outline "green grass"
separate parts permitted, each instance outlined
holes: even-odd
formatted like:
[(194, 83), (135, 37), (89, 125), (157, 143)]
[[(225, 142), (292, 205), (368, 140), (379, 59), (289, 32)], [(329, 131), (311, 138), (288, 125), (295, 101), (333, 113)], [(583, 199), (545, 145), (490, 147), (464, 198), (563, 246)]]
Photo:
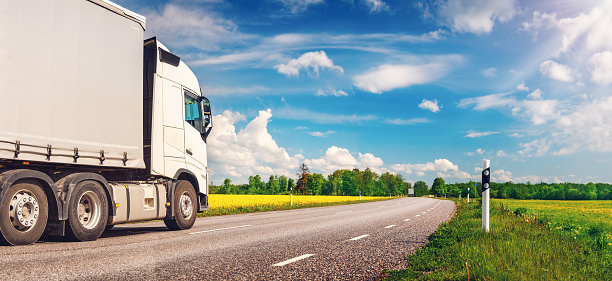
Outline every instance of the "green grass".
[(406, 269), (389, 273), (389, 280), (409, 280), (413, 279), (436, 280), (467, 280), (469, 275), (469, 280), (612, 280), (612, 246), (608, 245), (610, 240), (604, 237), (604, 246), (597, 242), (603, 230), (587, 231), (585, 235), (577, 236), (573, 233), (554, 227), (554, 224), (535, 215), (530, 215), (526, 209), (512, 210), (503, 205), (494, 203), (491, 208), (490, 233), (482, 232), (481, 205), (477, 202), (466, 203), (458, 200), (456, 216), (447, 223), (442, 224), (438, 230), (430, 236), (430, 242), (416, 253), (408, 257), (409, 261)]

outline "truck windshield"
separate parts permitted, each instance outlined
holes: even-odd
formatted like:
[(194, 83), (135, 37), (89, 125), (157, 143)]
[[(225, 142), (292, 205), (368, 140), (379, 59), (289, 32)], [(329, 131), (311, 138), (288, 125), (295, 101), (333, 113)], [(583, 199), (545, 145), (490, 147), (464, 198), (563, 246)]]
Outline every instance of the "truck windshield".
[(185, 120), (199, 132), (203, 133), (204, 128), (203, 124), (201, 108), (202, 108), (197, 98), (193, 97), (189, 92), (185, 91), (184, 99), (185, 105)]

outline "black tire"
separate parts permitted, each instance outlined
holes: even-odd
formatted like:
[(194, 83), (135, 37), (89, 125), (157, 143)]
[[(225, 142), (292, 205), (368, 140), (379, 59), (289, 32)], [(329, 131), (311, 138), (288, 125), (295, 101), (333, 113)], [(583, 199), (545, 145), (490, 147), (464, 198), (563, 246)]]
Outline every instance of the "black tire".
[(174, 211), (174, 218), (170, 219), (164, 219), (164, 222), (167, 227), (172, 230), (182, 230), (191, 228), (195, 222), (197, 210), (197, 200), (195, 190), (191, 183), (187, 181), (182, 180), (176, 182), (176, 188), (174, 194), (174, 199), (172, 203), (172, 207)]
[(71, 194), (68, 209), (68, 221), (66, 229), (66, 236), (73, 241), (91, 241), (95, 240), (101, 236), (105, 229), (108, 218), (108, 203), (106, 195), (101, 184), (95, 181), (87, 180), (77, 184)]
[(34, 243), (40, 238), (44, 231), (48, 220), (48, 204), (46, 194), (40, 185), (35, 181), (26, 180), (28, 181), (21, 181), (15, 184), (8, 189), (4, 197), (0, 203), (0, 244), (9, 245), (26, 245)]

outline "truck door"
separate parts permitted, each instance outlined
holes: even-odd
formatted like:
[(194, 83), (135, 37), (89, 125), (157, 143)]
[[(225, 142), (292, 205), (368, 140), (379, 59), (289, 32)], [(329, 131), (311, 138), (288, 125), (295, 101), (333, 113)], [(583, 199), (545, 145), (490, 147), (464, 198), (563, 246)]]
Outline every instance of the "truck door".
[(164, 166), (166, 174), (174, 175), (174, 174), (178, 169), (185, 168), (185, 140), (183, 114), (183, 96), (181, 86), (169, 80), (164, 79), (163, 104), (163, 124), (164, 152)]
[(184, 89), (185, 125), (185, 158), (187, 169), (195, 173), (199, 176), (206, 174), (207, 158), (206, 144), (202, 137), (206, 124), (206, 119), (202, 111), (202, 99), (191, 91)]

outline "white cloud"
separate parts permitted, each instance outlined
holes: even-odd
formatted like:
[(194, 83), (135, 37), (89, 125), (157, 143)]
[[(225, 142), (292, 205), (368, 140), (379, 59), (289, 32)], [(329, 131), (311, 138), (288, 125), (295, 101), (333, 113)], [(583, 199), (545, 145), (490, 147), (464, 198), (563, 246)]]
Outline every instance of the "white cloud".
[(320, 132), (316, 131), (317, 132), (310, 132), (309, 134), (312, 136), (324, 138), (327, 138), (328, 136), (328, 135), (336, 133), (335, 131)]
[[(377, 157), (370, 153), (367, 153), (363, 154), (359, 153), (359, 161), (358, 168), (362, 169), (371, 168), (373, 171), (378, 170), (384, 165), (384, 161), (381, 158)], [(376, 172), (379, 173), (381, 172)]]
[(426, 100), (428, 99), (423, 99), (421, 103), (419, 104), (419, 108), (429, 110), (434, 113), (436, 113), (440, 111), (440, 107), (437, 100), (432, 101)]
[(544, 138), (545, 139), (537, 139), (533, 141), (528, 143), (520, 144), (524, 149), (518, 152), (521, 155), (530, 157), (531, 156), (542, 156), (547, 153), (550, 149), (551, 148), (551, 144), (548, 140)]
[(230, 20), (227, 20), (210, 11), (197, 8), (188, 8), (173, 4), (168, 4), (163, 6), (161, 12), (154, 11), (150, 13), (146, 14), (147, 22), (147, 33), (154, 34), (169, 46), (174, 47), (195, 47), (200, 49), (213, 50), (218, 50), (220, 44), (234, 43), (249, 39), (255, 38), (255, 36), (244, 34), (238, 31), (237, 25)]
[(410, 175), (414, 173), (418, 176), (424, 176), (428, 172), (442, 172), (446, 173), (451, 172), (458, 172), (457, 175), (463, 175), (459, 170), (458, 166), (454, 164), (450, 161), (446, 159), (437, 159), (433, 162), (429, 162), (422, 164), (397, 164), (391, 165), (390, 169), (397, 172), (402, 172)]
[(491, 32), (496, 21), (503, 22), (509, 21), (515, 15), (517, 3), (515, 0), (498, 0), (494, 1), (486, 0), (443, 0), (439, 2), (438, 12), (441, 17), (445, 19), (448, 25), (455, 31), (461, 32), (482, 33), (487, 33)]
[(482, 137), (491, 135), (496, 134), (499, 132), (489, 131), (485, 132), (481, 132), (471, 131), (464, 137), (475, 138)]
[(202, 85), (202, 90), (203, 94), (207, 96), (225, 96), (229, 95), (236, 96), (243, 96), (259, 94), (263, 92), (267, 92), (271, 90), (270, 89), (262, 86), (240, 87), (211, 86)]
[(475, 154), (482, 155), (484, 154), (485, 150), (484, 150), (480, 148), (478, 149), (477, 150), (473, 152), (470, 152), (464, 153), (469, 156), (474, 156)]
[(557, 151), (553, 154), (567, 154), (572, 153), (583, 147), (593, 151), (608, 152), (612, 152), (612, 97), (601, 98), (590, 101), (586, 101), (572, 109), (573, 110), (556, 118), (555, 126), (557, 131), (553, 139), (564, 147)]
[(499, 157), (503, 157), (507, 156), (507, 155), (504, 150), (499, 150), (496, 152), (496, 156)]
[(333, 87), (328, 87), (328, 89), (326, 90), (320, 89), (319, 88), (315, 94), (317, 96), (336, 96), (334, 97), (349, 96), (347, 95), (349, 94), (342, 90), (337, 90)]
[(389, 11), (389, 6), (384, 2), (380, 0), (364, 0), (366, 5), (367, 5), (370, 10), (370, 13), (378, 13), (384, 11)]
[(427, 123), (431, 122), (429, 119), (425, 118), (413, 118), (411, 119), (404, 120), (402, 119), (387, 119), (384, 121), (386, 124), (399, 125), (412, 125), (422, 123)]
[(310, 6), (324, 3), (326, 2), (323, 0), (280, 0), (285, 6), (287, 8), (293, 13), (303, 12), (305, 10)]
[(235, 178), (244, 181), (249, 176), (257, 174), (264, 175), (284, 175), (291, 176), (296, 168), (304, 157), (300, 154), (290, 156), (284, 148), (279, 147), (267, 130), (267, 124), (272, 116), (271, 109), (266, 111), (260, 111), (259, 116), (250, 121), (245, 128), (236, 133), (235, 123), (246, 120), (245, 116), (236, 112), (226, 111), (221, 115), (214, 116), (215, 127), (208, 139), (210, 168), (216, 175)]
[(304, 120), (316, 123), (323, 124), (332, 124), (355, 123), (360, 123), (365, 121), (369, 121), (377, 119), (377, 117), (373, 115), (361, 115), (353, 114), (351, 115), (335, 114), (316, 112), (307, 109), (299, 108), (295, 108), (290, 106), (286, 106), (281, 108), (275, 109), (275, 114), (277, 118), (287, 119), (294, 120)]
[(356, 168), (363, 169), (369, 168), (374, 172), (379, 174), (387, 170), (383, 167), (384, 162), (381, 158), (377, 157), (370, 153), (358, 153), (358, 158), (355, 158), (351, 152), (348, 149), (332, 146), (325, 151), (325, 155), (317, 159), (307, 159), (303, 162), (312, 169), (310, 171), (316, 171), (325, 174), (329, 174), (340, 169), (352, 169)]
[[(584, 48), (591, 51), (599, 51), (612, 49), (612, 35), (607, 27), (612, 26), (612, 4), (608, 1), (601, 1), (600, 6), (596, 6), (587, 14), (582, 13), (576, 17), (572, 18), (564, 18), (557, 21), (556, 25), (563, 33), (562, 47), (559, 49), (559, 53), (567, 53), (574, 49)], [(576, 44), (581, 46), (575, 48)]]
[(293, 59), (286, 64), (279, 64), (274, 67), (278, 72), (285, 75), (289, 77), (296, 77), (300, 75), (300, 71), (303, 70), (307, 71), (309, 73), (314, 73), (318, 77), (320, 69), (327, 69), (341, 73), (345, 72), (342, 67), (334, 65), (333, 61), (328, 57), (324, 51), (319, 51), (317, 52), (309, 52), (302, 54), (298, 59)]
[(514, 133), (508, 136), (511, 136), (509, 137), (519, 138), (523, 137), (523, 135), (518, 133)]
[(531, 120), (534, 125), (538, 125), (546, 123), (551, 120), (555, 120), (559, 117), (558, 106), (558, 101), (554, 100), (524, 100), (522, 103), (522, 110), (518, 108), (514, 110), (514, 114), (518, 114), (523, 110), (528, 113), (531, 118)]
[(526, 86), (524, 81), (522, 81), (521, 84), (517, 85), (516, 88), (517, 90), (524, 91), (529, 91), (529, 88)]
[(400, 88), (405, 88), (417, 84), (425, 84), (434, 81), (442, 76), (446, 74), (447, 69), (442, 63), (430, 63), (421, 65), (384, 65), (371, 69), (364, 73), (353, 77), (353, 85), (360, 89), (368, 92), (380, 94), (385, 91), (389, 91)]
[(591, 81), (600, 85), (607, 86), (612, 83), (612, 53), (610, 50), (605, 52), (600, 52), (595, 54), (590, 58), (588, 62), (590, 66), (591, 72)]
[(512, 105), (516, 104), (516, 99), (512, 98), (505, 97), (511, 93), (501, 93), (499, 94), (495, 94), (489, 95), (473, 98), (468, 98), (460, 100), (458, 107), (466, 107), (471, 105), (475, 105), (474, 108), (476, 110), (484, 110), (492, 108), (503, 107)]
[(539, 88), (528, 94), (527, 98), (534, 100), (541, 100), (543, 98), (542, 95), (543, 94), (541, 90)]
[(510, 181), (516, 183), (521, 183), (528, 182), (535, 183), (544, 182), (548, 182), (548, 178), (535, 175), (531, 175), (520, 177), (515, 177), (512, 172), (501, 169), (493, 169), (491, 173), (492, 178), (491, 180), (495, 182), (502, 183), (508, 182)]
[(491, 173), (491, 180), (495, 182), (503, 183), (511, 181), (513, 181), (512, 173), (510, 171), (506, 171), (502, 169), (493, 169)]
[(481, 72), (485, 77), (489, 77), (489, 78), (498, 76), (497, 75), (497, 68), (488, 68), (481, 71)]
[(573, 70), (566, 65), (560, 64), (556, 62), (551, 60), (547, 60), (540, 65), (540, 73), (543, 75), (556, 80), (564, 82), (573, 82), (574, 80)]

